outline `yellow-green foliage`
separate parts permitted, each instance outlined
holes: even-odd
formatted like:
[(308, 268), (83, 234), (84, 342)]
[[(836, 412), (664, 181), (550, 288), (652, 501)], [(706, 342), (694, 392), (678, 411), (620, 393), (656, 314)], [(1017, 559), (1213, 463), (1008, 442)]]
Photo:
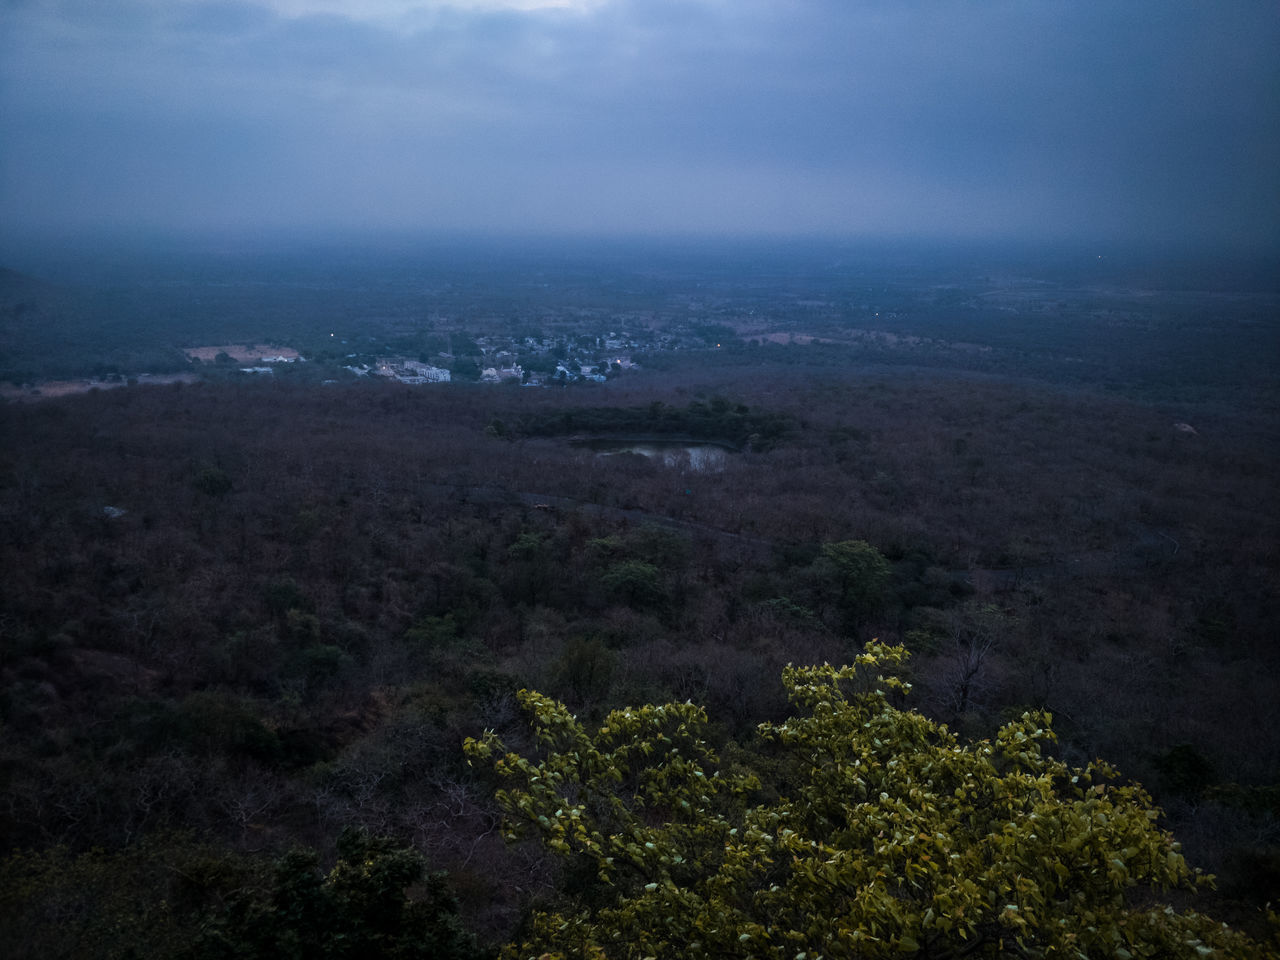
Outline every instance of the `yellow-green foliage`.
[(489, 761), (510, 786), (500, 793), (511, 838), (530, 830), (592, 880), (533, 917), (524, 942), (507, 947), (508, 957), (754, 957), (793, 960), (924, 957), (1258, 957), (1264, 948), (1205, 916), (1160, 902), (1166, 890), (1192, 891), (1205, 880), (1189, 868), (1140, 787), (1118, 783), (1116, 771), (1100, 762), (1078, 770), (1042, 752), (1053, 739), (1047, 715), (1025, 714), (988, 741), (962, 743), (941, 725), (890, 704), (888, 691), (908, 686), (883, 672), (906, 659), (905, 649), (871, 643), (851, 667), (787, 667), (782, 678), (799, 715), (760, 729), (794, 775), (773, 785), (780, 799), (755, 806), (746, 801), (759, 785), (753, 774), (720, 772), (716, 754), (700, 736), (707, 715), (692, 703), (616, 710), (591, 734), (559, 703), (527, 690), (519, 695), (533, 722), (542, 757), (535, 761), (510, 752), (493, 732), (465, 744), (470, 758)]

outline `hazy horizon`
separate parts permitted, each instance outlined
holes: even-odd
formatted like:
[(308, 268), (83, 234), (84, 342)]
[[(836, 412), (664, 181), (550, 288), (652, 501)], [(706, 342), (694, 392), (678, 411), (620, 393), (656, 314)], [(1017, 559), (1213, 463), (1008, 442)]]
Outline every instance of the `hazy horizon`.
[(415, 236), (739, 239), (1026, 243), (1274, 254), (1280, 241), (1280, 19), (1271, 3), (918, 4), (683, 0), (382, 0), (355, 5), (331, 0), (127, 0), (114, 4), (20, 0), (0, 9), (0, 253), (64, 239), (295, 238)]
[(1096, 243), (998, 238), (876, 237), (746, 235), (496, 234), (387, 231), (255, 231), (187, 232), (131, 231), (0, 237), (0, 267), (49, 281), (96, 286), (131, 285), (204, 278), (286, 285), (304, 276), (340, 285), (363, 282), (360, 278), (391, 278), (445, 272), (460, 276), (501, 275), (535, 272), (587, 271), (601, 278), (631, 274), (739, 277), (788, 276), (819, 284), (869, 271), (908, 272), (924, 285), (984, 276), (1082, 286), (1117, 284), (1164, 289), (1235, 290), (1241, 292), (1280, 292), (1280, 256), (1273, 250), (1202, 245)]

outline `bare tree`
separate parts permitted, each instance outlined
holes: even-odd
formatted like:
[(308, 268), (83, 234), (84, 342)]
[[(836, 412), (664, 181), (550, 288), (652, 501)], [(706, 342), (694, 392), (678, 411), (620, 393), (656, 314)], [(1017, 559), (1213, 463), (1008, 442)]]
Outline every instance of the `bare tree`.
[(1008, 625), (1008, 617), (996, 605), (977, 601), (968, 601), (947, 617), (950, 629), (949, 649), (945, 655), (946, 665), (943, 676), (944, 684), (942, 693), (947, 707), (958, 717), (982, 705), (982, 698), (989, 688), (988, 663)]

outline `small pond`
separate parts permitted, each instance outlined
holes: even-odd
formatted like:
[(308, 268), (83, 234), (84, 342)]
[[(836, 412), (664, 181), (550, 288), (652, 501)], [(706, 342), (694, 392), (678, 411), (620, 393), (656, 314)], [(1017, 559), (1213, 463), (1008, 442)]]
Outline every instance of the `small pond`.
[(700, 472), (714, 472), (722, 470), (732, 449), (721, 444), (680, 441), (648, 440), (631, 440), (611, 438), (577, 441), (574, 445), (590, 449), (600, 456), (609, 456), (623, 454), (639, 455), (659, 462), (668, 467), (680, 468)]

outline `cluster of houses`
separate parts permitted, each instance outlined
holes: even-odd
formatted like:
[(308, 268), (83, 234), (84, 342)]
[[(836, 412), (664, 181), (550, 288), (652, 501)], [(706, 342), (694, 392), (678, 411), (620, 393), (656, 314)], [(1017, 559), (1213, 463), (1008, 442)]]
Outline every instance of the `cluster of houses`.
[[(570, 339), (485, 337), (477, 338), (479, 379), (483, 383), (517, 383), (529, 386), (586, 381), (604, 382), (609, 374), (635, 367), (627, 351), (637, 345), (625, 335), (611, 334), (607, 337), (594, 337), (594, 344), (575, 344)], [(376, 357), (371, 364), (350, 365), (345, 368), (359, 376), (377, 376), (391, 378), (406, 384), (449, 382), (452, 378), (450, 369), (402, 357)], [(557, 357), (562, 359), (534, 363), (533, 357)], [(454, 359), (451, 354), (440, 354), (447, 362)]]
[[(610, 375), (636, 367), (629, 354), (636, 349), (678, 349), (670, 335), (652, 337), (641, 343), (626, 333), (612, 332), (600, 336), (524, 337), (482, 336), (472, 341), (478, 354), (473, 356), (469, 349), (465, 358), (469, 371), (463, 379), (477, 379), (486, 383), (516, 383), (530, 386), (588, 381), (604, 382)], [(450, 364), (446, 367), (401, 356), (362, 357), (350, 353), (345, 369), (356, 375), (383, 377), (407, 384), (445, 383), (455, 379), (450, 367), (457, 367), (453, 353), (441, 353), (436, 361)], [(185, 351), (192, 360), (207, 362), (238, 362), (243, 373), (272, 373), (274, 365), (294, 363), (304, 359), (293, 349), (249, 344), (190, 348)]]
[[(525, 337), (520, 343), (500, 337), (479, 338), (476, 342), (487, 358), (492, 358), (496, 364), (510, 364), (506, 369), (520, 373), (523, 384), (533, 386), (548, 382), (563, 383), (582, 381), (605, 382), (608, 373), (635, 368), (628, 353), (641, 345), (624, 334), (610, 333), (606, 336), (553, 339)], [(539, 370), (522, 371), (519, 364), (514, 363), (516, 349), (527, 355), (559, 356), (553, 366), (538, 364)], [(499, 366), (500, 380), (503, 367)]]
[(452, 374), (448, 369), (401, 357), (377, 357), (372, 365), (349, 365), (344, 368), (359, 376), (370, 375), (395, 379), (402, 383), (411, 384), (450, 382)]
[(404, 383), (417, 384), (439, 382), (449, 382), (452, 374), (448, 369), (400, 357), (384, 357), (375, 359), (374, 365), (370, 372), (379, 376), (392, 377)]

